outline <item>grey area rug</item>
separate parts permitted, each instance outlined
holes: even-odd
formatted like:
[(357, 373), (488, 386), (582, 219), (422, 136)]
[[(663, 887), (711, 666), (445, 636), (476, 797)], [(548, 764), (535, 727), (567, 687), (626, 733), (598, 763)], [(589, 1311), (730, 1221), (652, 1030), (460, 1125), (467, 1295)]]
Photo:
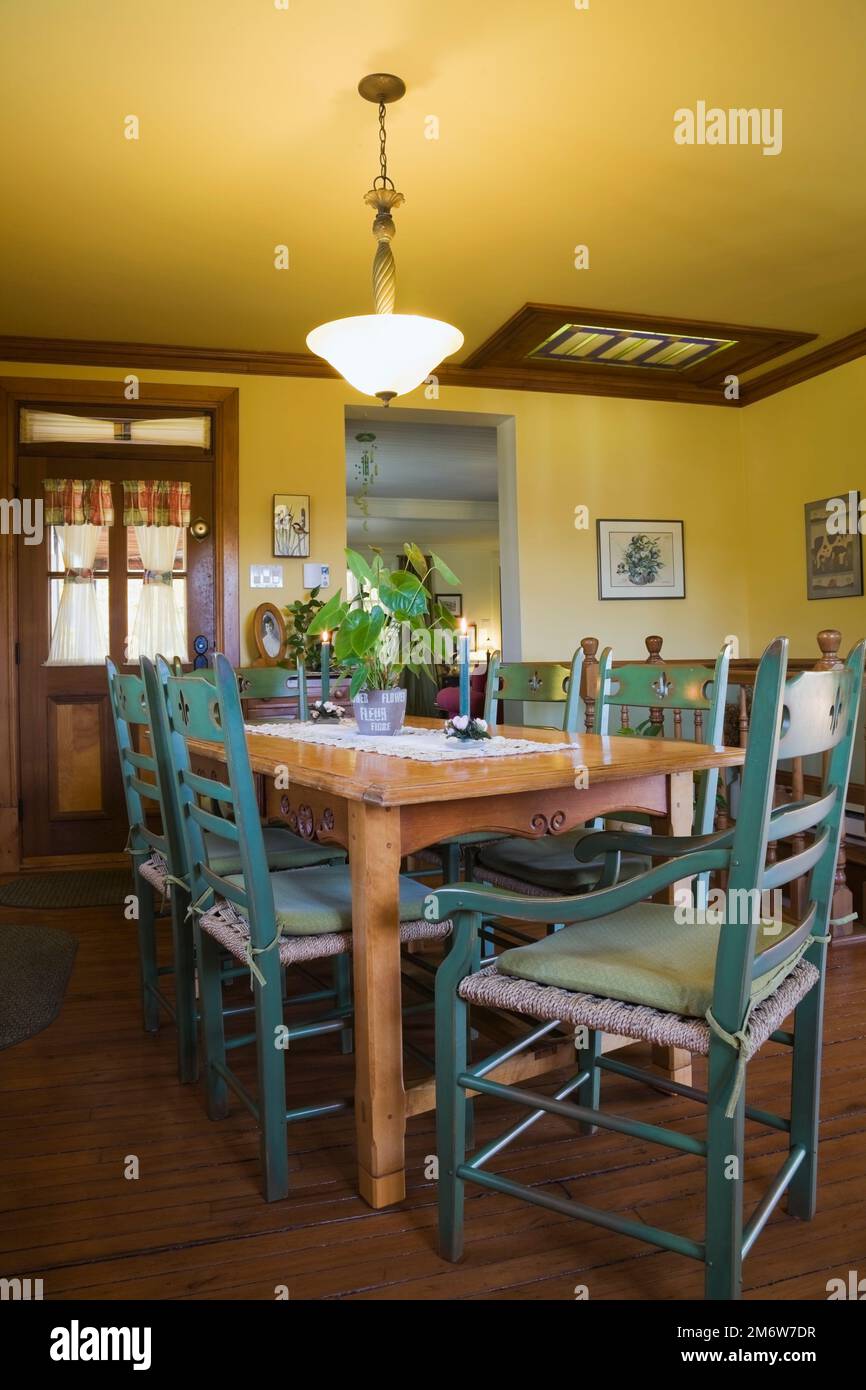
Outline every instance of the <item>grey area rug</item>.
[(78, 946), (78, 938), (63, 929), (38, 925), (4, 925), (0, 926), (0, 956), (3, 966), (0, 976), (0, 1050), (10, 1047), (42, 1031), (55, 1019), (62, 1005)]
[(133, 892), (131, 873), (127, 868), (97, 870), (79, 870), (43, 873), (23, 874), (0, 886), (0, 906), (16, 908), (44, 908), (49, 910), (109, 906), (122, 904), (126, 896)]

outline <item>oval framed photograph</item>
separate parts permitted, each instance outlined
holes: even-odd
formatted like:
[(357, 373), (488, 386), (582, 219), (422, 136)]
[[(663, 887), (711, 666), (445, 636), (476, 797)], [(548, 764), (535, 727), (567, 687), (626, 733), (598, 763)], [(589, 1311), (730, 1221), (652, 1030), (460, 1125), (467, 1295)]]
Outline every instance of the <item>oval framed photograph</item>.
[(265, 664), (276, 664), (283, 658), (286, 642), (286, 628), (284, 618), (278, 607), (272, 603), (263, 603), (256, 608), (253, 619), (254, 639), (260, 660)]

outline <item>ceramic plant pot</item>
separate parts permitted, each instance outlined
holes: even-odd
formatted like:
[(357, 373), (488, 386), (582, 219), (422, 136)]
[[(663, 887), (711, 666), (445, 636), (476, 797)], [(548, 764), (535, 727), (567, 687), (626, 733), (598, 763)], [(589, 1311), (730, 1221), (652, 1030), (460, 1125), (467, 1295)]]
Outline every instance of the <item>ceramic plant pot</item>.
[(405, 716), (407, 693), (406, 689), (396, 689), (363, 691), (353, 699), (353, 708), (359, 732), (372, 735), (394, 735), (400, 732)]

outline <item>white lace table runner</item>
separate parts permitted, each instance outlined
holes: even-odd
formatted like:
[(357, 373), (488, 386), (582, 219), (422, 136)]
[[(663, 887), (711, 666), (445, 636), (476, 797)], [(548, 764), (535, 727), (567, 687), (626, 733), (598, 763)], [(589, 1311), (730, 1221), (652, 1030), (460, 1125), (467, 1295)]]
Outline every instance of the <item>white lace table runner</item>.
[(247, 732), (297, 740), (303, 742), (344, 747), (390, 756), (430, 762), (456, 761), (469, 759), (562, 752), (564, 746), (534, 740), (493, 736), (489, 740), (465, 741), (449, 738), (440, 730), (406, 726), (400, 734), (389, 736), (361, 734), (354, 720), (346, 720), (338, 725), (287, 721), (283, 723), (258, 723), (245, 725)]

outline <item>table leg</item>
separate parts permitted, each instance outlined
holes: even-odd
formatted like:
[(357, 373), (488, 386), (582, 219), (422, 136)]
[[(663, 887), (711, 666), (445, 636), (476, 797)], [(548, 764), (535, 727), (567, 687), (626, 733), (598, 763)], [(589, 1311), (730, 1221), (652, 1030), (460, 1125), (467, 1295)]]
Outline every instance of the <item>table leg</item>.
[(356, 1065), (355, 1104), (359, 1192), (372, 1207), (379, 1208), (401, 1201), (405, 1195), (404, 1151), (405, 1103), (402, 1063), (402, 1027), (398, 895), (400, 856), (400, 810), (353, 802), (349, 804), (349, 842), (353, 903), (355, 1028)]
[[(670, 774), (668, 778), (668, 814), (664, 833), (673, 836), (690, 836), (693, 831), (693, 774), (689, 771)], [(652, 1060), (669, 1078), (684, 1084), (691, 1084), (691, 1054), (685, 1049), (654, 1044), (652, 1051)], [(664, 899), (671, 904), (675, 903), (677, 891), (691, 891), (691, 877), (677, 881), (664, 892)]]

